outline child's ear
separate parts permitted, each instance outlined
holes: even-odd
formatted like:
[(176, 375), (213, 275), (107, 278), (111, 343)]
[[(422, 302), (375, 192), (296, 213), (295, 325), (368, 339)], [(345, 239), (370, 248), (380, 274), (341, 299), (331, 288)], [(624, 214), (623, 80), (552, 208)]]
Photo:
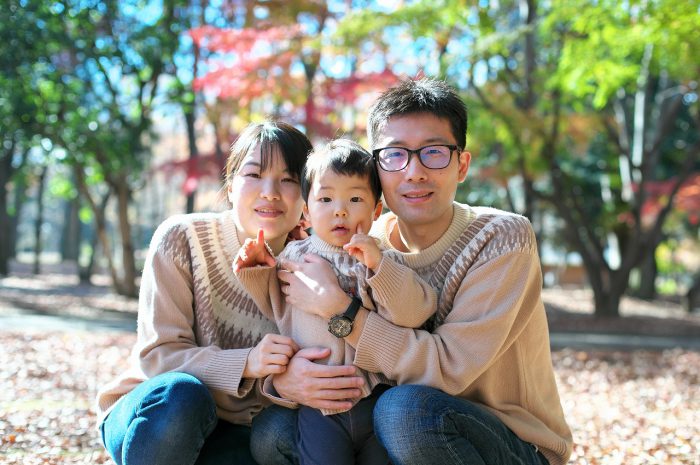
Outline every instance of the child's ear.
[(381, 200), (379, 200), (376, 205), (374, 213), (373, 220), (377, 220), (378, 218), (381, 214), (383, 210), (383, 205)]

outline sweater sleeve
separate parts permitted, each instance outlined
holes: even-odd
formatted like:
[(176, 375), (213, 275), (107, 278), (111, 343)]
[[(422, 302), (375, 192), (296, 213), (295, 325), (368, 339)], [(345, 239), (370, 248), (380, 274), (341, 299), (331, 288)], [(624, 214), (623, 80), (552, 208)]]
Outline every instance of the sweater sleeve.
[(455, 296), (452, 308), (442, 323), (433, 332), (396, 326), (376, 313), (369, 313), (356, 349), (355, 365), (371, 372), (380, 372), (401, 384), (411, 383), (432, 386), (454, 395), (465, 391), (516, 339), (536, 309), (541, 306), (540, 292), (542, 283), (539, 262), (535, 254), (527, 252), (509, 252), (491, 259), (467, 272)]
[(411, 328), (417, 328), (424, 324), (426, 320), (435, 313), (437, 306), (437, 295), (435, 290), (414, 271), (406, 266), (400, 264), (384, 254), (376, 273), (370, 277), (371, 271), (367, 270), (368, 275), (367, 282), (372, 290), (372, 296), (380, 316), (395, 325)]
[(146, 376), (151, 377), (170, 371), (178, 371), (190, 374), (198, 378), (211, 389), (218, 390), (235, 397), (246, 397), (254, 386), (255, 379), (244, 379), (242, 376), (251, 348), (225, 350), (213, 345), (204, 347), (198, 345), (193, 329), (195, 322), (193, 288), (193, 279), (190, 269), (191, 259), (185, 225), (162, 225), (154, 236), (143, 271), (139, 301), (138, 330), (136, 348), (142, 370)]

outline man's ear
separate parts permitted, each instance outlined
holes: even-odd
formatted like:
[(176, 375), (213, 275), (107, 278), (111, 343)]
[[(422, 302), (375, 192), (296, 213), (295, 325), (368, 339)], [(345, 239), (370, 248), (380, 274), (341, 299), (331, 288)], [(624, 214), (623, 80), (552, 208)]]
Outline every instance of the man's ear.
[(470, 164), (471, 160), (471, 153), (465, 150), (460, 152), (458, 160), (458, 182), (463, 182), (466, 178)]
[(381, 200), (380, 199), (377, 203), (377, 204), (374, 211), (373, 220), (377, 220), (378, 218), (381, 214), (383, 210), (383, 204)]

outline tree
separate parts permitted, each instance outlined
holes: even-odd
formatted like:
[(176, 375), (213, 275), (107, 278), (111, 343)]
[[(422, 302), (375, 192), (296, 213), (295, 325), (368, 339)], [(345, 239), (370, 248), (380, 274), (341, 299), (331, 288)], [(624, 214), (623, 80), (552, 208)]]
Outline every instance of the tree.
[[(566, 242), (581, 255), (594, 293), (597, 315), (617, 316), (620, 298), (628, 287), (630, 272), (653, 253), (676, 194), (684, 179), (698, 166), (698, 116), (697, 101), (698, 51), (699, 2), (685, 2), (680, 12), (675, 1), (627, 2), (601, 1), (583, 7), (562, 1), (539, 4), (534, 0), (509, 1), (467, 7), (461, 2), (444, 0), (438, 4), (419, 0), (387, 14), (367, 12), (349, 18), (339, 29), (377, 40), (387, 28), (395, 28), (426, 45), (428, 52), (417, 50), (434, 60), (424, 66), (464, 90), (471, 107), (471, 125), (481, 129), (470, 143), (492, 153), (487, 157), (497, 163), (498, 178), (520, 177), (523, 213), (533, 218), (540, 202), (550, 205), (561, 220)], [(669, 169), (680, 172), (652, 225), (642, 224), (640, 213), (650, 182), (669, 178)], [(420, 10), (420, 19), (405, 23)], [(619, 263), (613, 256), (619, 242)]]

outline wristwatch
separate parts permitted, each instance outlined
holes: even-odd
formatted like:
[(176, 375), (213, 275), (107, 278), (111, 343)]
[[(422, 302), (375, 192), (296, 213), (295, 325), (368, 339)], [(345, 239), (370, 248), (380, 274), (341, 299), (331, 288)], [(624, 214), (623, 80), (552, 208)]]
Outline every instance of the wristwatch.
[(360, 299), (356, 297), (352, 297), (352, 301), (347, 308), (344, 313), (334, 316), (329, 320), (328, 329), (330, 333), (339, 338), (343, 338), (347, 336), (352, 332), (354, 320), (362, 303)]

